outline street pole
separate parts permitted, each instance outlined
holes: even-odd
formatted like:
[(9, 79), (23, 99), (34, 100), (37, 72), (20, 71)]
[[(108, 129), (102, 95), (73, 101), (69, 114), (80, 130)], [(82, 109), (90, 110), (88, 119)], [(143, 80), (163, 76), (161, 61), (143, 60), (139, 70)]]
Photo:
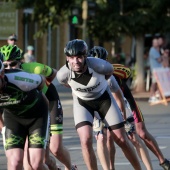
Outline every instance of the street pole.
[(88, 1), (86, 0), (84, 0), (82, 4), (82, 17), (83, 21), (82, 28), (82, 38), (85, 42), (87, 40), (87, 36), (86, 34), (87, 30), (86, 32), (87, 22), (87, 17), (88, 13), (87, 15), (88, 11)]

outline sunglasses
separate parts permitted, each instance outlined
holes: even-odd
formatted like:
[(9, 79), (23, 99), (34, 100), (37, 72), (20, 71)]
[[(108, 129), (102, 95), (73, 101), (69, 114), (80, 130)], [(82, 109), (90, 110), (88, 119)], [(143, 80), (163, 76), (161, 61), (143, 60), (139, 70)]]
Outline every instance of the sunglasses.
[(14, 39), (8, 39), (11, 41), (17, 41)]
[(4, 67), (5, 68), (9, 67), (13, 67), (17, 65), (19, 63), (16, 61), (14, 61), (10, 63), (3, 63)]

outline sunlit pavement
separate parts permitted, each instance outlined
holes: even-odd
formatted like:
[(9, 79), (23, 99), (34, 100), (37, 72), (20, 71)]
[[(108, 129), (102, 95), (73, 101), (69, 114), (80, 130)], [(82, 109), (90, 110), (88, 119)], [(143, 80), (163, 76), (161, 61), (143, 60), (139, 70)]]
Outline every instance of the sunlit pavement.
[[(144, 99), (144, 97), (147, 98), (146, 96), (144, 93), (145, 96), (141, 96), (141, 101), (139, 98), (140, 96), (138, 96), (138, 105), (139, 105), (143, 113), (145, 119), (145, 123), (148, 130), (156, 139), (161, 150), (165, 156), (166, 158), (170, 159), (170, 104), (167, 106), (162, 105), (162, 104), (151, 106), (148, 104), (147, 99)], [(71, 158), (73, 163), (77, 165), (79, 170), (87, 170), (83, 160), (80, 144), (78, 136), (74, 127), (74, 124), (72, 110), (72, 100), (71, 93), (70, 89), (68, 89), (64, 87), (62, 87), (57, 84), (56, 86), (58, 90), (62, 104), (64, 113), (64, 131), (63, 138), (64, 146), (67, 147), (70, 152)], [(124, 156), (120, 148), (116, 145), (116, 155), (115, 166), (117, 170), (132, 170), (133, 168)], [(2, 137), (0, 134), (0, 170), (6, 170), (6, 160), (3, 149), (2, 142)], [(159, 166), (159, 162), (155, 156), (149, 151), (150, 156), (152, 161), (153, 167), (154, 170), (159, 170), (163, 169)], [(98, 161), (98, 170), (102, 170), (99, 160)], [(57, 161), (57, 163), (63, 170), (64, 168), (61, 163)], [(94, 149), (96, 152), (96, 146), (95, 137), (94, 140)], [(142, 169), (144, 170), (146, 169), (142, 162), (141, 163)]]

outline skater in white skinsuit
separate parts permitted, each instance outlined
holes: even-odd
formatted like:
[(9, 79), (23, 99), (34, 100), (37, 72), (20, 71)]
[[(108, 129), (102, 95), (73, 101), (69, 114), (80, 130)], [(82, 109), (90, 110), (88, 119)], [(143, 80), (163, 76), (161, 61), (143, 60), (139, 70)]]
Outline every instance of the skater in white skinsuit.
[(64, 85), (71, 87), (73, 96), (74, 118), (76, 129), (80, 138), (84, 160), (89, 170), (97, 170), (97, 164), (96, 159), (92, 145), (92, 141), (93, 135), (92, 130), (92, 126), (94, 115), (94, 111), (97, 111), (104, 122), (110, 131), (113, 137), (115, 142), (120, 146), (125, 155), (132, 165), (135, 170), (141, 170), (141, 167), (134, 149), (130, 143), (127, 137), (124, 127), (123, 119), (119, 108), (111, 93), (106, 79), (108, 79), (113, 73), (113, 66), (108, 62), (100, 59), (92, 58), (87, 57), (87, 53), (88, 49), (87, 44), (82, 40), (78, 40), (76, 39), (68, 42), (64, 50), (66, 57), (67, 61), (65, 65), (58, 71), (57, 76), (59, 82)]

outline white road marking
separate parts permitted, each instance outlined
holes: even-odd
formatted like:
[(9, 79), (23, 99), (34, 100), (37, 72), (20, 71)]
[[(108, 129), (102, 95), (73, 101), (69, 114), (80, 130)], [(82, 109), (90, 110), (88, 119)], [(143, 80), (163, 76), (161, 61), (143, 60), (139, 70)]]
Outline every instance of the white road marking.
[(170, 136), (158, 136), (155, 138), (162, 139), (170, 139)]

